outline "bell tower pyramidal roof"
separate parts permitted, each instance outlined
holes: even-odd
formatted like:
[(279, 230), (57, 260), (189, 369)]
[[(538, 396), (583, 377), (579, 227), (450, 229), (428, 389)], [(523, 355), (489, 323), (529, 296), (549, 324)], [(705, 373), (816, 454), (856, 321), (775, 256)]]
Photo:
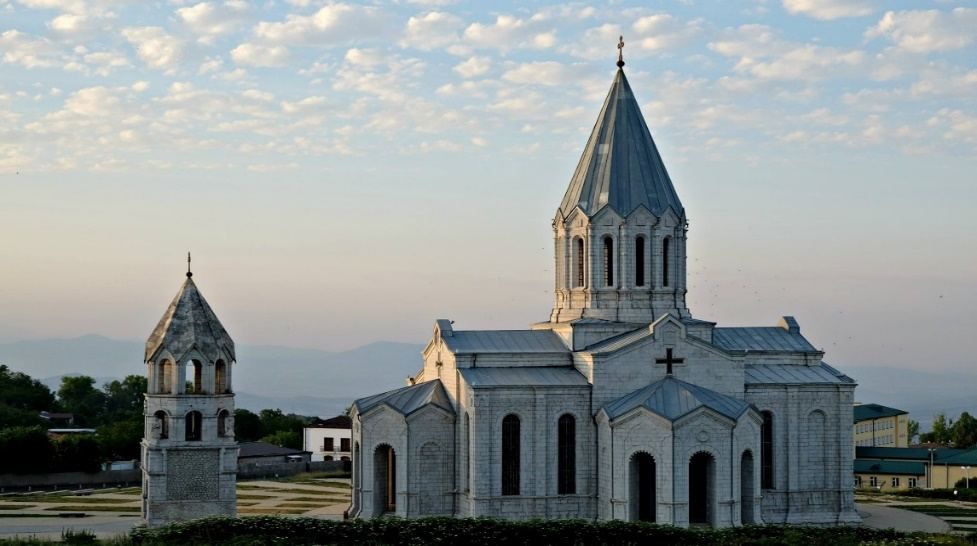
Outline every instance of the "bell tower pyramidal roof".
[(658, 218), (670, 207), (677, 217), (684, 217), (684, 208), (675, 190), (623, 70), (624, 62), (619, 56), (618, 70), (559, 209), (559, 214), (566, 218), (578, 205), (589, 218), (608, 205), (622, 216), (626, 216), (642, 205)]
[(192, 274), (188, 269), (186, 279), (146, 342), (144, 359), (149, 362), (160, 350), (168, 350), (179, 363), (191, 350), (195, 350), (213, 362), (225, 355), (232, 361), (236, 361), (235, 344), (193, 281)]

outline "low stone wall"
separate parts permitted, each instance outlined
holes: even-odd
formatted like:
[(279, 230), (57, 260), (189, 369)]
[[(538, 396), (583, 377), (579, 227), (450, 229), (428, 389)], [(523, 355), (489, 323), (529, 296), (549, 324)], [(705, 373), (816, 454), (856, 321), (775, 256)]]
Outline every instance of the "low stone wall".
[(238, 470), (238, 479), (258, 479), (290, 476), (305, 472), (343, 472), (349, 474), (351, 470), (351, 461), (322, 461), (320, 462), (305, 462), (262, 464), (240, 464)]
[(0, 474), (0, 493), (11, 491), (57, 490), (99, 488), (122, 486), (136, 486), (141, 484), (142, 477), (141, 470), (137, 468), (129, 470), (102, 471), (94, 473), (73, 472), (59, 473), (17, 475), (13, 474)]
[[(64, 473), (34, 474), (19, 475), (11, 474), (0, 474), (0, 493), (15, 491), (46, 491), (137, 486), (141, 485), (142, 474), (139, 468), (128, 470), (102, 471), (95, 473), (72, 472)], [(240, 464), (237, 479), (258, 479), (290, 476), (305, 472), (343, 472), (349, 474), (351, 470), (351, 461), (324, 461), (303, 463), (280, 463), (264, 465)]]

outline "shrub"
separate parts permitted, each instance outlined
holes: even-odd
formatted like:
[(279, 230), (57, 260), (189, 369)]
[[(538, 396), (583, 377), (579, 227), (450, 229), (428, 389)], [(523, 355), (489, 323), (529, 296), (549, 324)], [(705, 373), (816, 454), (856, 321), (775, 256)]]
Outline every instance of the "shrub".
[(238, 518), (206, 518), (154, 529), (138, 528), (131, 533), (133, 544), (226, 545), (278, 545), (345, 544), (497, 546), (524, 545), (540, 546), (625, 545), (654, 544), (681, 546), (685, 545), (716, 544), (726, 546), (796, 545), (811, 546), (852, 546), (868, 544), (905, 546), (937, 544), (966, 544), (962, 539), (933, 535), (911, 534), (857, 527), (816, 528), (812, 527), (754, 526), (714, 530), (708, 529), (684, 529), (672, 526), (620, 521), (596, 522), (580, 520), (546, 520), (513, 521), (482, 518), (471, 519), (442, 517), (405, 520), (397, 518), (381, 518), (366, 520), (334, 521), (311, 518), (288, 518), (272, 516)]
[(934, 489), (930, 490), (917, 488), (915, 489), (893, 491), (889, 494), (904, 496), (950, 500), (973, 501), (977, 501), (977, 488), (971, 486), (971, 489), (957, 489), (957, 494), (954, 496), (954, 489)]

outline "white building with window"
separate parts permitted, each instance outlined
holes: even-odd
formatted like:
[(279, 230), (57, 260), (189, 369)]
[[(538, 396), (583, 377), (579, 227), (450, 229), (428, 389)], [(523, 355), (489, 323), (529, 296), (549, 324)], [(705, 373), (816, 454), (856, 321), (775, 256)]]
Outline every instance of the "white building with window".
[(352, 456), (351, 441), (352, 420), (348, 416), (342, 415), (327, 419), (317, 419), (303, 429), (303, 449), (312, 453), (312, 462), (329, 461), (350, 461)]
[(352, 416), (354, 476), (351, 516), (366, 517), (390, 514), (406, 517), (433, 515), (644, 520), (683, 526), (699, 524), (723, 527), (756, 523), (837, 525), (858, 523), (852, 492), (852, 404), (855, 381), (823, 362), (824, 354), (806, 339), (791, 316), (770, 327), (723, 327), (695, 317), (686, 305), (686, 212), (670, 179), (622, 68), (618, 71), (553, 222), (555, 251), (555, 301), (549, 320), (523, 330), (481, 331), (457, 329), (451, 320), (437, 320), (419, 372), (406, 387), (355, 401)]

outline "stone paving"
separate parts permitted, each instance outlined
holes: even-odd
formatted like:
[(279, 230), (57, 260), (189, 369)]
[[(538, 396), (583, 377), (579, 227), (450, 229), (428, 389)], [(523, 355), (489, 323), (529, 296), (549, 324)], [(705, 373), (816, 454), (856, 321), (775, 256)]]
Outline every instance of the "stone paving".
[[(0, 495), (0, 537), (15, 537), (60, 538), (65, 530), (81, 531), (88, 530), (103, 538), (125, 534), (134, 527), (141, 524), (139, 488), (45, 492)], [(350, 503), (349, 479), (329, 478), (306, 480), (300, 483), (277, 481), (251, 481), (238, 483), (238, 514), (243, 516), (252, 515), (281, 515), (314, 517), (328, 519), (341, 519)]]
[[(977, 530), (977, 503), (926, 498), (882, 495), (883, 496), (856, 496), (857, 507), (865, 526), (877, 528), (893, 528), (906, 531), (944, 532), (950, 531), (968, 533)], [(942, 527), (942, 531), (937, 528)]]

